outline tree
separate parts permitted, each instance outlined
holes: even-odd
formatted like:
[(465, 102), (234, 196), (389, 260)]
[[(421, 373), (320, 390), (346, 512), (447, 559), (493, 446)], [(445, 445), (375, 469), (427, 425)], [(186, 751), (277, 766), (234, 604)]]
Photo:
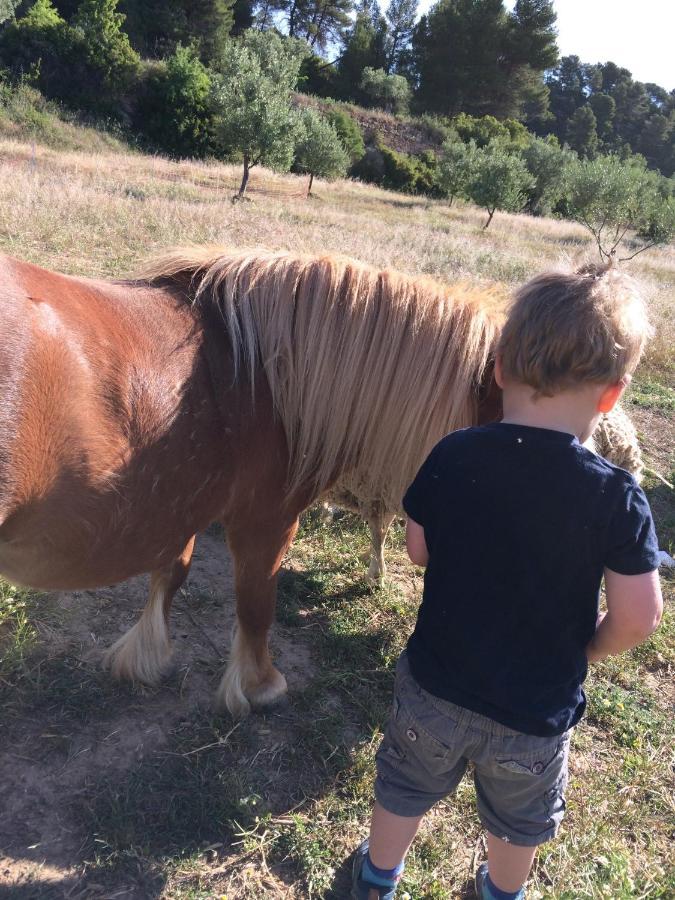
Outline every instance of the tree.
[(385, 16), (388, 24), (387, 51), (385, 70), (389, 75), (392, 71), (397, 72), (408, 50), (410, 44), (417, 14), (418, 0), (390, 0)]
[(73, 23), (82, 36), (81, 49), (84, 59), (101, 77), (103, 87), (117, 93), (123, 90), (138, 67), (140, 59), (130, 45), (128, 36), (121, 30), (125, 17), (117, 11), (118, 0), (82, 0)]
[(382, 68), (386, 63), (383, 38), (379, 21), (379, 11), (376, 11), (377, 20), (373, 21), (371, 9), (362, 9), (358, 11), (353, 25), (345, 39), (344, 49), (338, 63), (338, 72), (342, 96), (357, 101), (362, 99), (359, 88), (365, 67)]
[(498, 144), (494, 144), (476, 152), (474, 176), (468, 187), (470, 199), (487, 210), (488, 218), (483, 229), (488, 228), (497, 209), (513, 212), (522, 210), (534, 180), (528, 171), (522, 159), (508, 152)]
[(370, 67), (366, 67), (363, 72), (360, 87), (371, 103), (395, 114), (401, 114), (407, 112), (411, 95), (410, 88), (406, 79), (399, 75), (388, 75), (384, 69), (374, 69)]
[(598, 138), (606, 145), (612, 145), (614, 136), (613, 126), (616, 110), (616, 104), (614, 100), (610, 95), (601, 92), (593, 94), (589, 97), (588, 102), (596, 118)]
[(507, 19), (502, 0), (439, 0), (419, 22), (414, 30), (412, 44), (413, 63), (418, 81), (418, 100), (424, 109), (448, 115), (455, 115), (461, 111), (476, 115), (492, 112), (491, 107), (503, 81), (501, 63)]
[(0, 0), (0, 25), (5, 22), (14, 18), (15, 10), (20, 4), (22, 0)]
[(629, 231), (635, 231), (645, 242), (629, 259), (653, 245), (670, 241), (675, 230), (675, 206), (670, 188), (662, 177), (645, 169), (644, 164), (635, 161), (623, 162), (612, 156), (601, 156), (593, 160), (579, 160), (571, 167), (567, 207), (568, 216), (583, 224), (593, 235), (601, 258), (613, 257)]
[(567, 140), (571, 148), (582, 158), (594, 159), (597, 153), (598, 144), (597, 121), (592, 109), (588, 104), (578, 108), (574, 113), (569, 122), (567, 132)]
[(477, 146), (472, 140), (468, 144), (456, 139), (445, 142), (442, 148), (437, 173), (437, 186), (442, 193), (449, 198), (451, 207), (456, 196), (467, 197), (469, 187), (475, 175), (477, 156)]
[(341, 142), (336, 129), (325, 119), (312, 109), (304, 109), (301, 118), (301, 135), (296, 148), (296, 167), (309, 174), (307, 197), (311, 196), (314, 177), (319, 176), (330, 180), (345, 176), (349, 165), (349, 157)]
[(297, 84), (301, 62), (307, 49), (298, 43), (270, 32), (250, 31), (236, 41), (227, 41), (220, 58), (216, 61), (217, 71), (213, 76), (214, 133), (221, 155), (235, 153), (241, 156), (243, 163), (243, 175), (238, 194), (239, 198), (244, 198), (251, 168), (261, 162), (282, 172), (290, 169), (299, 120), (292, 107), (291, 95)]
[(0, 56), (3, 65), (14, 78), (22, 78), (29, 75), (33, 84), (49, 98), (67, 99), (63, 92), (64, 80), (67, 84), (67, 59), (72, 40), (72, 33), (65, 21), (58, 13), (50, 0), (37, 0), (24, 16), (8, 22), (0, 35)]
[(254, 13), (254, 4), (253, 0), (234, 0), (232, 8), (233, 22), (230, 34), (233, 36), (238, 36), (244, 33), (248, 29), (252, 28), (255, 20)]
[(343, 39), (346, 29), (351, 23), (352, 0), (291, 0), (289, 5), (288, 30), (289, 35), (305, 39), (310, 47), (323, 50), (330, 44), (338, 43)]
[(527, 209), (535, 215), (550, 215), (562, 198), (566, 190), (569, 167), (575, 162), (575, 156), (570, 150), (561, 149), (555, 137), (551, 136), (547, 139), (533, 138), (530, 143), (522, 152), (522, 158), (533, 180), (528, 192)]
[(539, 72), (552, 69), (558, 61), (558, 54), (555, 25), (557, 18), (552, 0), (517, 0), (508, 24), (508, 36), (506, 44), (507, 62), (508, 66), (528, 66), (533, 70)]

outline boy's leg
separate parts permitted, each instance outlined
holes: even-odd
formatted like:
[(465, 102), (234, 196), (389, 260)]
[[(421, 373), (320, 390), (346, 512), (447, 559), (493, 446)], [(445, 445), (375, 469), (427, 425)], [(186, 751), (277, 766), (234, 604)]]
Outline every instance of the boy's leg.
[(554, 838), (564, 814), (564, 791), (567, 780), (567, 761), (571, 732), (546, 738), (522, 734), (495, 727), (483, 753), (475, 762), (474, 778), (480, 819), (488, 833), (488, 864), (481, 866), (477, 875), (477, 884), (486, 900), (524, 896), (523, 886), (529, 874), (538, 845)]
[(389, 812), (376, 802), (374, 807), (371, 821), (369, 843), (369, 853), (372, 863), (380, 869), (389, 870), (396, 868), (404, 859), (421, 822), (423, 815), (409, 817), (399, 816)]
[(488, 832), (488, 865), (490, 881), (500, 890), (508, 893), (517, 892), (527, 880), (536, 852), (537, 847), (519, 846), (505, 841)]

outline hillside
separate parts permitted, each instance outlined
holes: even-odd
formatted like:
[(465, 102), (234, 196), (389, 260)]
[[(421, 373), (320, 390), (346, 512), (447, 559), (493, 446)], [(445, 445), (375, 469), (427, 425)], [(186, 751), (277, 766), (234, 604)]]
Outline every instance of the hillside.
[[(144, 577), (105, 589), (37, 595), (0, 583), (0, 726), (4, 750), (0, 764), (0, 895), (20, 898), (131, 898), (135, 900), (235, 900), (343, 898), (348, 894), (350, 853), (366, 832), (372, 795), (373, 759), (390, 700), (393, 662), (416, 617), (422, 574), (406, 560), (402, 528), (396, 525), (387, 554), (389, 575), (383, 589), (372, 591), (365, 582), (368, 531), (353, 515), (338, 515), (330, 525), (310, 510), (284, 563), (272, 647), (289, 677), (289, 704), (239, 723), (213, 713), (210, 705), (230, 644), (234, 590), (230, 563), (219, 528), (200, 536), (193, 571), (175, 604), (171, 627), (177, 648), (175, 669), (160, 687), (148, 690), (113, 684), (99, 671), (99, 655), (137, 616), (148, 590)], [(487, 232), (482, 209), (393, 193), (351, 181), (315, 182), (315, 199), (305, 199), (306, 179), (253, 168), (249, 202), (230, 202), (242, 176), (238, 167), (143, 156), (69, 123), (70, 148), (31, 142), (33, 131), (0, 132), (0, 251), (64, 272), (113, 278), (133, 272), (140, 259), (176, 244), (203, 243), (346, 254), (372, 263), (450, 281), (501, 282), (510, 289), (544, 268), (594, 255), (594, 246), (584, 228), (571, 222), (498, 213)], [(664, 574), (667, 609), (662, 629), (640, 649), (594, 667), (588, 683), (589, 713), (575, 734), (566, 820), (559, 839), (542, 850), (528, 887), (532, 898), (601, 900), (673, 896), (671, 793), (672, 673), (675, 666), (675, 578)], [(645, 483), (663, 548), (673, 550), (675, 535), (673, 492), (659, 478), (675, 473), (675, 318), (673, 314), (675, 246), (650, 249), (629, 264), (647, 297), (656, 333), (628, 400), (650, 472)], [(471, 786), (466, 780), (455, 800), (441, 803), (427, 820), (409, 860), (402, 887), (413, 900), (457, 900), (471, 897), (470, 877), (484, 850)]]

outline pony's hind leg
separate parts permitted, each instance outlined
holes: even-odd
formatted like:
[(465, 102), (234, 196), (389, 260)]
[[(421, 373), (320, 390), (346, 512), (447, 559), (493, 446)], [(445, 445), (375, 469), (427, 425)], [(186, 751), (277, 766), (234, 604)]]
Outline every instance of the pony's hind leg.
[(127, 679), (153, 685), (158, 683), (167, 670), (171, 659), (171, 649), (168, 622), (171, 605), (174, 595), (184, 582), (189, 572), (195, 540), (194, 535), (186, 545), (182, 553), (170, 564), (164, 568), (151, 573), (149, 599), (138, 622), (106, 651), (103, 665), (110, 670), (114, 678)]
[(226, 708), (235, 718), (249, 714), (251, 706), (258, 707), (272, 704), (287, 692), (286, 678), (273, 666), (268, 647), (268, 637), (275, 613), (277, 574), (285, 553), (297, 531), (298, 521), (295, 517), (291, 522), (281, 521), (256, 525), (237, 523), (227, 528), (228, 542), (234, 562), (237, 618), (228, 666), (216, 694), (217, 708)]
[(386, 565), (384, 555), (384, 547), (388, 531), (394, 518), (392, 514), (378, 510), (373, 510), (367, 517), (371, 538), (371, 557), (367, 577), (367, 581), (374, 586), (382, 585), (386, 572)]

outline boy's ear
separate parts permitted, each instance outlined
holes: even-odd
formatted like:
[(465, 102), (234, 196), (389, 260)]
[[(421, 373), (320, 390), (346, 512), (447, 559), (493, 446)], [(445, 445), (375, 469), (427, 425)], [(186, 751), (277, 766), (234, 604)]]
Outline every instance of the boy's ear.
[(501, 356), (497, 355), (495, 358), (494, 369), (494, 378), (498, 386), (503, 390), (504, 386), (503, 370)]
[(602, 392), (598, 401), (597, 407), (597, 411), (601, 413), (609, 413), (614, 407), (622, 395), (629, 384), (631, 379), (631, 375), (626, 375), (618, 383), (607, 386)]

